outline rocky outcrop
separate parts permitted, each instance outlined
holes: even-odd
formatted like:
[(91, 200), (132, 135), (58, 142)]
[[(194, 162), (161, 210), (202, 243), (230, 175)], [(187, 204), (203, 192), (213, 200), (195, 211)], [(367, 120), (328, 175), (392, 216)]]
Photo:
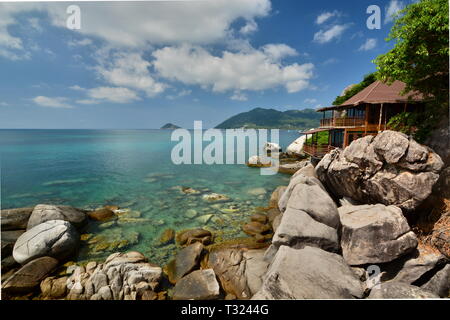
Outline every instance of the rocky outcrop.
[(387, 206), (380, 204), (374, 205), (346, 206), (339, 208), (340, 219), (342, 224), (342, 233), (341, 244), (343, 256), (346, 262), (352, 265), (357, 265), (383, 263), (391, 261), (404, 255), (416, 248), (418, 243), (416, 235), (411, 231), (409, 226), (400, 209), (394, 206)]
[(13, 253), (14, 259), (19, 263), (24, 264), (39, 257), (46, 256), (52, 257), (62, 261), (70, 257), (75, 252), (78, 247), (80, 236), (76, 229), (69, 222), (61, 220), (49, 220), (30, 229), (19, 237), (14, 246)]
[(68, 206), (59, 206), (43, 204), (39, 204), (34, 208), (32, 213), (28, 221), (27, 230), (47, 221), (54, 220), (60, 220), (67, 221), (74, 225), (76, 228), (80, 228), (84, 226), (87, 222), (87, 217), (86, 213), (78, 209)]
[(155, 292), (160, 284), (162, 277), (162, 268), (147, 262), (145, 257), (140, 252), (128, 252), (126, 253), (114, 253), (107, 258), (104, 263), (100, 264), (93, 262), (85, 267), (78, 267), (68, 279), (67, 284), (69, 291), (66, 299), (73, 300), (139, 300), (145, 292)]
[(219, 298), (220, 292), (220, 288), (215, 275), (214, 271), (211, 269), (206, 269), (204, 270), (198, 270), (191, 273), (182, 279), (175, 285), (173, 293), (173, 300), (210, 300)]
[(57, 267), (58, 261), (51, 257), (40, 257), (26, 264), (22, 267), (9, 278), (3, 282), (2, 287), (2, 295), (8, 297), (9, 295), (24, 294), (29, 293), (36, 289), (44, 278)]
[(33, 207), (27, 207), (29, 208), (6, 209), (0, 211), (0, 217), (1, 229), (2, 231), (26, 229), (30, 216), (33, 210)]
[(281, 246), (274, 258), (264, 278), (261, 289), (251, 298), (256, 300), (275, 299), (339, 299), (362, 298), (364, 293), (363, 287), (357, 276), (345, 262), (342, 257), (336, 254), (327, 252), (318, 248), (308, 246), (302, 249), (295, 249), (285, 246)]
[(192, 229), (180, 231), (176, 236), (176, 241), (179, 245), (186, 246), (196, 242), (199, 242), (205, 245), (210, 244), (212, 241), (212, 235), (210, 231), (203, 229), (197, 228), (199, 229)]
[(372, 289), (367, 299), (426, 299), (439, 298), (439, 296), (431, 292), (409, 284), (402, 282), (389, 281), (380, 284)]
[(66, 296), (67, 292), (67, 283), (68, 277), (66, 276), (64, 277), (59, 278), (53, 277), (48, 277), (43, 280), (40, 284), (41, 293), (44, 298), (53, 299), (60, 299)]
[(316, 172), (320, 180), (338, 197), (348, 197), (362, 203), (381, 203), (387, 205), (395, 205), (405, 210), (413, 210), (431, 194), (433, 186), (439, 178), (439, 173), (444, 165), (441, 158), (429, 148), (419, 144), (402, 133), (391, 131), (384, 131), (375, 137), (367, 136), (354, 141), (344, 150), (336, 149), (325, 156), (316, 167)]

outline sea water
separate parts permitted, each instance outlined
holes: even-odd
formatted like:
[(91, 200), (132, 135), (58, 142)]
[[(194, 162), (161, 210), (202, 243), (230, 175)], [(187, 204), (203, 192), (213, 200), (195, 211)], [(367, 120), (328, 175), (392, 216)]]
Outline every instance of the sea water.
[[(171, 150), (178, 142), (171, 141), (171, 130), (0, 130), (1, 192), (1, 208), (12, 208), (32, 206), (42, 203), (49, 204), (68, 205), (85, 209), (93, 209), (109, 205), (117, 205), (123, 210), (117, 220), (104, 223), (90, 222), (82, 237), (83, 241), (77, 260), (101, 260), (113, 252), (135, 250), (142, 252), (153, 262), (164, 264), (174, 255), (175, 245), (159, 246), (158, 238), (166, 228), (178, 230), (200, 227), (210, 230), (222, 240), (237, 237), (244, 237), (240, 227), (259, 206), (266, 206), (271, 193), (278, 185), (288, 185), (289, 176), (280, 174), (268, 176), (260, 174), (259, 169), (249, 168), (245, 165), (174, 165), (171, 160)], [(280, 144), (283, 149), (300, 135), (295, 131), (280, 131)], [(219, 193), (229, 197), (230, 201), (222, 203), (211, 203), (204, 200), (202, 194)], [(184, 186), (196, 190), (200, 194), (186, 194), (181, 191)]]

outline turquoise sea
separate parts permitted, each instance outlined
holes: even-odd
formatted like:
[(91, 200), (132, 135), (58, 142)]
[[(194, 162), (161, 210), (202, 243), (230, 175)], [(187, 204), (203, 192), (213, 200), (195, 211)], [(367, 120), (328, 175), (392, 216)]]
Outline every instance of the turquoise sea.
[[(103, 259), (114, 251), (137, 250), (143, 253), (156, 263), (166, 263), (176, 249), (174, 245), (160, 247), (156, 245), (158, 237), (167, 228), (178, 230), (195, 227), (205, 227), (225, 239), (244, 235), (239, 228), (257, 206), (266, 206), (271, 193), (278, 185), (287, 185), (290, 176), (279, 174), (271, 176), (260, 175), (259, 169), (249, 168), (244, 165), (174, 165), (171, 160), (171, 150), (178, 142), (171, 142), (171, 130), (0, 130), (1, 184), (1, 208), (33, 206), (40, 203), (69, 205), (91, 210), (106, 205), (118, 205), (123, 211), (117, 221), (106, 223), (90, 223), (77, 260)], [(285, 148), (300, 135), (295, 131), (280, 131), (280, 145)], [(223, 194), (230, 198), (230, 202), (210, 203), (202, 199), (202, 194), (213, 193)], [(200, 195), (182, 193), (182, 187), (189, 187), (199, 191)]]

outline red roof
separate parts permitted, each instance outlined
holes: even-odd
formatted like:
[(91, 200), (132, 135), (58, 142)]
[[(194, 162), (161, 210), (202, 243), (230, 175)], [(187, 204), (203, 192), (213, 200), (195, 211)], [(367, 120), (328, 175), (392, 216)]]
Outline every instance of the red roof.
[(339, 106), (335, 106), (318, 109), (317, 111), (325, 111), (334, 109), (338, 109), (342, 107), (349, 106), (356, 106), (362, 104), (399, 103), (411, 101), (423, 101), (423, 95), (418, 92), (411, 92), (405, 95), (401, 95), (401, 92), (405, 89), (406, 84), (400, 81), (396, 81), (389, 85), (378, 80), (373, 83), (346, 101)]

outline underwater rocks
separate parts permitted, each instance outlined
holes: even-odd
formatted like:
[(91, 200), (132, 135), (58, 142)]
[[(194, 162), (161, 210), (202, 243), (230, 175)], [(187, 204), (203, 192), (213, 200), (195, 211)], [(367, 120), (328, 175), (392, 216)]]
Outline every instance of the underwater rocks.
[(157, 242), (157, 245), (162, 246), (174, 243), (175, 237), (175, 230), (170, 228), (164, 230)]
[(176, 236), (176, 241), (179, 245), (183, 246), (185, 245), (189, 245), (196, 242), (199, 242), (205, 245), (210, 244), (212, 241), (212, 235), (210, 231), (198, 228), (196, 229), (192, 229), (180, 231)]
[(213, 193), (209, 193), (211, 194), (206, 194), (202, 196), (202, 199), (208, 202), (216, 202), (214, 203), (222, 202), (226, 202), (231, 200), (230, 198), (225, 195), (221, 194)]
[(131, 245), (139, 243), (140, 233), (135, 231), (129, 231), (125, 232), (120, 228), (112, 228), (114, 229), (109, 229), (97, 235), (90, 238), (87, 243), (92, 254), (115, 251), (120, 249), (124, 249)]
[(103, 208), (96, 210), (88, 213), (89, 218), (96, 221), (106, 221), (116, 218), (114, 211), (110, 209), (106, 208)]

